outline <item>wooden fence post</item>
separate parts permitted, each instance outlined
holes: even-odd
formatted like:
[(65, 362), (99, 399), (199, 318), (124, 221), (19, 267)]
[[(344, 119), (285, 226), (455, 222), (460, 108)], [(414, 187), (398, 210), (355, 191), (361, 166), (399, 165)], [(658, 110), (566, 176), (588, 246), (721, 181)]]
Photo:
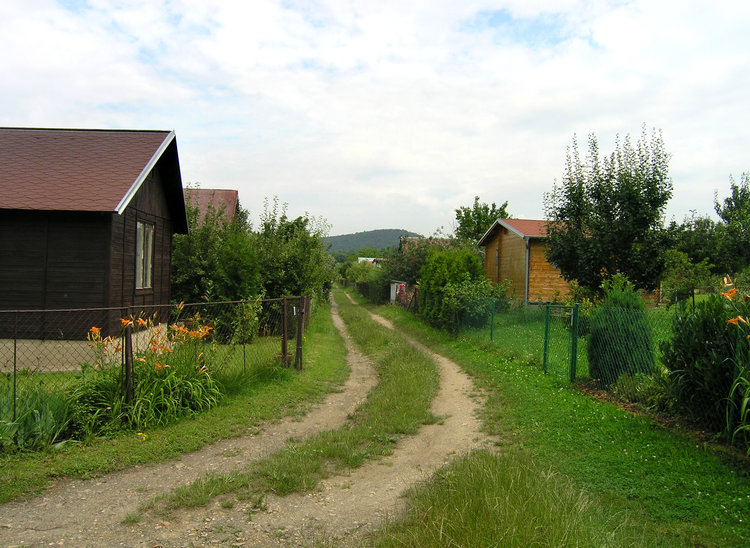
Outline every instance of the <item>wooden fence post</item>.
[(302, 352), (303, 334), (305, 311), (306, 304), (305, 301), (305, 297), (299, 297), (299, 309), (297, 330), (296, 337), (295, 367), (295, 369), (302, 370)]
[(123, 384), (122, 388), (126, 403), (130, 403), (133, 398), (133, 357), (132, 334), (132, 324), (125, 325), (123, 350), (124, 368)]

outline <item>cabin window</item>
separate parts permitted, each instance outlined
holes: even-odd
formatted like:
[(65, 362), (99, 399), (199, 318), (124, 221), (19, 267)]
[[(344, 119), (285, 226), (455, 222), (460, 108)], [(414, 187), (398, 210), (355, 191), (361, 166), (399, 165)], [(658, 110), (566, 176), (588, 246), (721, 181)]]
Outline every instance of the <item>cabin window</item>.
[(153, 261), (154, 237), (154, 224), (138, 221), (137, 226), (136, 253), (136, 289), (152, 288)]

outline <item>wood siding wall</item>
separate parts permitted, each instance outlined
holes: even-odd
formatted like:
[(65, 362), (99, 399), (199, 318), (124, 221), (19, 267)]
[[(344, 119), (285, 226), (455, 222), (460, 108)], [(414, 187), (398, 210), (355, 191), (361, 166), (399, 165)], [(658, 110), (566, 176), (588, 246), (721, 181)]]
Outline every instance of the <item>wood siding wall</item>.
[(531, 239), (530, 256), (530, 265), (529, 298), (530, 301), (540, 300), (546, 302), (561, 298), (563, 299), (567, 298), (569, 294), (569, 290), (567, 282), (562, 278), (560, 270), (552, 266), (546, 259), (544, 241), (539, 239)]
[[(90, 326), (103, 327), (103, 335), (119, 333), (124, 307), (141, 305), (148, 314), (150, 305), (169, 303), (172, 232), (173, 226), (158, 167), (147, 179), (122, 215), (117, 214), (76, 212), (0, 211), (0, 288), (0, 310), (98, 308), (118, 307), (117, 311), (86, 312), (75, 315), (68, 313), (20, 314), (11, 322), (9, 314), (0, 314), (0, 338), (18, 336), (23, 338), (66, 339), (85, 338)], [(151, 289), (135, 289), (136, 247), (136, 233), (138, 220), (154, 224), (153, 273)]]
[[(485, 276), (494, 283), (498, 283), (505, 279), (511, 280), (513, 284), (514, 299), (524, 299), (526, 288), (526, 241), (515, 233), (501, 226), (494, 238), (485, 247)], [(568, 292), (568, 285), (560, 275), (560, 271), (552, 267), (546, 259), (543, 241), (535, 238), (530, 240), (529, 249), (529, 300), (536, 300), (551, 301), (558, 295), (564, 298)]]

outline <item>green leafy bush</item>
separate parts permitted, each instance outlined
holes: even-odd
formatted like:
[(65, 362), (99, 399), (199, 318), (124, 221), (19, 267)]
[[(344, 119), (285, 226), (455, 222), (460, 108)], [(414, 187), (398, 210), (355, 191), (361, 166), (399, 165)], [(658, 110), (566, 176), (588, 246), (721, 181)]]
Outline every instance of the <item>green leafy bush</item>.
[[(472, 286), (471, 282), (481, 281), (484, 277), (482, 262), (476, 250), (466, 247), (438, 250), (434, 249), (429, 252), (426, 263), (421, 270), (421, 278), (419, 286), (419, 312), (426, 321), (436, 327), (443, 328), (454, 332), (458, 329), (457, 307), (460, 303), (459, 293), (466, 296), (470, 293), (475, 293), (476, 286)], [(444, 300), (448, 293), (448, 301)]]
[(450, 327), (454, 330), (465, 328), (480, 328), (486, 326), (491, 317), (494, 298), (496, 311), (507, 310), (509, 306), (509, 300), (508, 291), (513, 284), (507, 280), (502, 284), (494, 285), (484, 277), (476, 280), (472, 280), (467, 278), (457, 283), (448, 283), (444, 290), (442, 306), (442, 314), (448, 318), (455, 318), (455, 322)]
[[(66, 437), (70, 429), (71, 413), (70, 401), (66, 395), (56, 390), (48, 390), (42, 381), (25, 380), (17, 386), (16, 400), (18, 404), (15, 421), (11, 420), (12, 415), (6, 420), (0, 420), (0, 450), (13, 446), (23, 449), (39, 449), (50, 445)], [(11, 411), (13, 404), (13, 385), (9, 378), (0, 380), (0, 409)]]
[[(673, 317), (673, 336), (662, 344), (663, 362), (669, 373), (670, 384), (679, 410), (693, 417), (707, 428), (718, 432), (724, 428), (726, 417), (726, 401), (735, 378), (735, 366), (733, 361), (740, 333), (726, 322), (735, 315), (721, 295), (709, 295), (707, 299), (698, 302), (694, 311), (683, 303), (677, 308)], [(749, 310), (747, 303), (742, 303), (746, 314)]]
[(600, 307), (594, 313), (591, 319), (589, 339), (587, 346), (590, 376), (606, 386), (613, 385), (622, 374), (635, 375), (639, 373), (650, 374), (654, 369), (655, 361), (651, 327), (645, 313), (645, 305), (633, 286), (622, 277), (617, 276), (610, 282), (604, 283), (605, 296)]

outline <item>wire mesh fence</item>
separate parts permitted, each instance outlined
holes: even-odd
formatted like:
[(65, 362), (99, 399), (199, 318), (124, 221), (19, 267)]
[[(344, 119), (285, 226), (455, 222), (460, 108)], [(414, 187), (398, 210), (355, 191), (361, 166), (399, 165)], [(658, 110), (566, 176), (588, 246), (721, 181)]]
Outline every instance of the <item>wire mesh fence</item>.
[(68, 398), (77, 385), (99, 372), (109, 369), (120, 377), (121, 394), (127, 401), (137, 395), (139, 364), (148, 362), (149, 369), (168, 371), (180, 359), (201, 373), (209, 372), (216, 378), (236, 377), (259, 367), (276, 364), (299, 368), (303, 365), (302, 336), (309, 320), (311, 301), (309, 297), (285, 297), (265, 300), (108, 308), (60, 310), (22, 310), (0, 311), (0, 445), (16, 432), (19, 420), (39, 422), (55, 401)]
[[(641, 405), (698, 429), (714, 433), (741, 448), (750, 445), (750, 339), (731, 330), (746, 317), (729, 311), (718, 294), (705, 293), (675, 305), (649, 306), (645, 308), (607, 308), (585, 305), (528, 304), (499, 299), (476, 299), (466, 301), (464, 310), (459, 310), (438, 326), (461, 338), (483, 346), (490, 344), (541, 368), (547, 373), (567, 382), (576, 382), (611, 395), (615, 399)], [(418, 314), (422, 313), (422, 306), (406, 307), (409, 299), (397, 297), (393, 303)], [(743, 302), (750, 307), (750, 297)]]

